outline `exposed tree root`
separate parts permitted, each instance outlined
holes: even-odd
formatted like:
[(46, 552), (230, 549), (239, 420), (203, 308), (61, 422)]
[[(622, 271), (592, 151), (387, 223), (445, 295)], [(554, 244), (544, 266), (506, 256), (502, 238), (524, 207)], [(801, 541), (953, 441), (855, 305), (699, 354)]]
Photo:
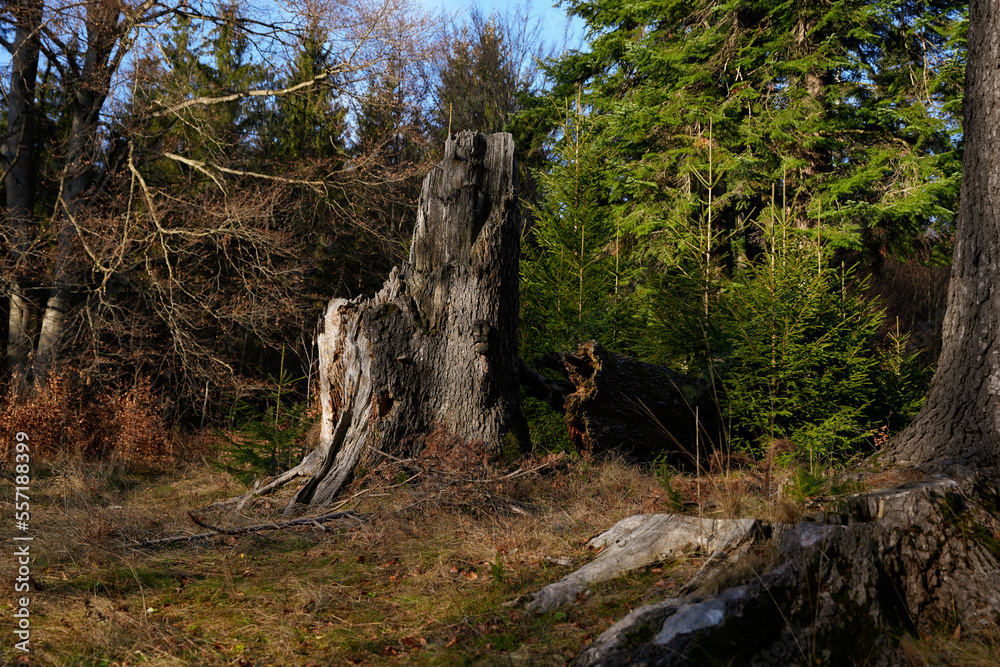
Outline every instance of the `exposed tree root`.
[(710, 597), (684, 596), (641, 607), (614, 625), (582, 652), (576, 665), (787, 664), (897, 664), (901, 658), (899, 638), (906, 633), (923, 633), (960, 626), (967, 635), (994, 628), (1000, 612), (1000, 524), (993, 515), (1000, 495), (997, 483), (978, 476), (960, 479), (940, 478), (895, 488), (852, 496), (831, 511), (816, 516), (827, 523), (802, 522), (781, 532), (781, 562), (776, 568)]
[(572, 601), (591, 584), (612, 579), (624, 573), (699, 550), (708, 552), (716, 560), (744, 543), (752, 541), (759, 531), (759, 522), (753, 519), (731, 520), (717, 520), (670, 514), (645, 514), (632, 516), (620, 521), (607, 531), (589, 541), (587, 547), (604, 549), (596, 559), (561, 580), (542, 589), (529, 597), (525, 608), (534, 611), (546, 611)]

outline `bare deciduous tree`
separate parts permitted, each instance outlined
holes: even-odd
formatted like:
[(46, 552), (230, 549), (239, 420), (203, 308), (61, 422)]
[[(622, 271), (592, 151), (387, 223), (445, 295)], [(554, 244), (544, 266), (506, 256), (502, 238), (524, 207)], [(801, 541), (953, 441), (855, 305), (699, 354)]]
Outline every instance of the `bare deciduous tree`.
[[(312, 316), (313, 303), (334, 293), (354, 293), (369, 276), (361, 265), (340, 260), (362, 247), (373, 257), (395, 253), (389, 216), (362, 203), (378, 192), (387, 206), (416, 206), (406, 197), (424, 154), (418, 150), (404, 162), (393, 162), (356, 138), (357, 116), (338, 112), (364, 100), (374, 82), (403, 63), (420, 61), (429, 45), (420, 28), (428, 20), (402, 0), (297, 3), (282, 17), (250, 15), (239, 6), (146, 1), (88, 0), (82, 3), (24, 2), (6, 5), (3, 18), (14, 27), (13, 38), (3, 44), (12, 55), (8, 121), (2, 160), (8, 211), (3, 230), (7, 245), (2, 283), (8, 306), (8, 368), (19, 383), (42, 382), (53, 368), (70, 361), (75, 369), (103, 378), (119, 373), (150, 373), (181, 389), (188, 405), (208, 389), (237, 394), (244, 370), (266, 365), (267, 347), (278, 346)], [(319, 92), (331, 111), (316, 122), (343, 125), (328, 156), (277, 155), (272, 148), (285, 101)], [(176, 72), (163, 44), (184, 24), (189, 31), (190, 66), (210, 73), (203, 88), (192, 89), (188, 72)], [(308, 29), (321, 40), (326, 61), (305, 78), (286, 75)], [(55, 131), (44, 143), (32, 140), (33, 127), (46, 112)], [(221, 63), (194, 47), (214, 40), (215, 55), (229, 57), (227, 79)], [(57, 104), (38, 110), (39, 80)], [(420, 136), (408, 120), (393, 130)], [(417, 109), (423, 102), (410, 95), (399, 103)]]

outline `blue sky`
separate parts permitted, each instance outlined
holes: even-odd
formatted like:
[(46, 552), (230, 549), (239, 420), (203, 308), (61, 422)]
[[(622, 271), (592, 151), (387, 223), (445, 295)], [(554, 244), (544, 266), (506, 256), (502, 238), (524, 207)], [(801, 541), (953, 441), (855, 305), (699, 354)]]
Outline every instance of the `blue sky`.
[[(570, 48), (581, 48), (583, 23), (580, 19), (575, 18), (570, 22), (563, 8), (554, 6), (557, 0), (480, 0), (476, 3), (460, 0), (416, 0), (425, 10), (453, 15), (466, 14), (469, 8), (477, 3), (484, 14), (488, 15), (494, 11), (505, 12), (513, 4), (528, 3), (533, 18), (539, 18), (542, 22), (544, 40), (558, 51), (564, 44)], [(0, 74), (9, 75), (5, 68), (10, 60), (6, 50), (0, 49)]]
[[(476, 3), (459, 0), (417, 0), (428, 11), (452, 14), (464, 14), (471, 6), (478, 5), (484, 14), (488, 15), (494, 11), (506, 12), (511, 5), (515, 3), (519, 5), (524, 2), (528, 2), (532, 16), (542, 19), (544, 40), (559, 51), (562, 46), (567, 32), (568, 17), (562, 7), (555, 7), (556, 0), (480, 0)], [(569, 24), (569, 30), (567, 46), (571, 48), (579, 48), (581, 44), (583, 22), (575, 17)]]
[[(416, 0), (419, 5), (429, 12), (457, 15), (461, 19), (466, 18), (468, 10), (477, 4), (485, 15), (491, 14), (494, 10), (502, 13), (510, 10), (512, 4), (527, 3), (532, 17), (541, 20), (543, 38), (549, 50), (560, 52), (563, 47), (572, 48), (581, 48), (582, 44), (583, 22), (575, 17), (571, 22), (562, 8), (554, 6), (558, 0), (480, 0), (473, 2), (459, 0)], [(0, 49), (0, 87), (5, 88), (9, 83), (9, 56), (5, 49)]]

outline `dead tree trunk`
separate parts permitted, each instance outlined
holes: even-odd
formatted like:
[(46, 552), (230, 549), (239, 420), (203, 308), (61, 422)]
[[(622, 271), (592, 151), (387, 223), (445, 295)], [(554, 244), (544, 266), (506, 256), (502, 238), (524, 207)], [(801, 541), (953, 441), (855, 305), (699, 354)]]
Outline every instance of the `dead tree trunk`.
[(648, 460), (662, 453), (668, 455), (670, 462), (686, 467), (694, 466), (698, 459), (707, 460), (706, 447), (717, 440), (711, 410), (695, 411), (709, 389), (707, 381), (686, 376), (666, 368), (646, 363), (604, 350), (595, 340), (581, 345), (577, 352), (560, 355), (562, 366), (575, 390), (565, 398), (564, 411), (571, 441), (578, 450), (597, 453), (615, 451), (629, 458)]
[(551, 379), (535, 371), (522, 362), (520, 380), (526, 394), (543, 401), (564, 417), (570, 442), (577, 451), (599, 454), (612, 452), (630, 460), (648, 461), (660, 456), (678, 467), (693, 468), (700, 459), (705, 462), (719, 441), (719, 421), (716, 403), (709, 399), (713, 385), (706, 378), (687, 375), (605, 350), (598, 342), (592, 340), (581, 344), (576, 352), (553, 353), (546, 356), (543, 366), (566, 375), (568, 380)]
[(529, 443), (520, 401), (517, 332), (519, 310), (518, 263), (520, 237), (513, 140), (509, 134), (484, 135), (465, 131), (448, 139), (443, 160), (424, 180), (409, 261), (393, 270), (379, 293), (372, 298), (333, 299), (324, 314), (318, 339), (322, 420), (319, 446), (280, 481), (299, 475), (312, 475), (295, 499), (296, 504), (327, 504), (359, 466), (382, 454), (406, 455), (419, 446), (422, 437), (439, 428), (470, 442), (479, 442), (494, 456), (517, 456)]

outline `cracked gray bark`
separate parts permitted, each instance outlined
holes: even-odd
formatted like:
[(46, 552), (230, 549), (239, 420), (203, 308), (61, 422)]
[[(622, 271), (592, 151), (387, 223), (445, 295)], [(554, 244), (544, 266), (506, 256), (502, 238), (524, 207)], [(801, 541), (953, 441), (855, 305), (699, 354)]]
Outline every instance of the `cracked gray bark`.
[(970, 468), (998, 465), (997, 453), (1000, 446), (1000, 349), (995, 338), (1000, 330), (1000, 295), (996, 287), (1000, 282), (1000, 194), (997, 183), (1000, 173), (1000, 155), (996, 150), (996, 128), (1000, 127), (1000, 72), (994, 64), (1000, 60), (1000, 10), (994, 2), (971, 2), (964, 107), (964, 149), (961, 199), (943, 332), (943, 347), (924, 408), (911, 425), (897, 439), (890, 456), (898, 462), (931, 470), (943, 470), (955, 466)]
[(520, 367), (517, 344), (520, 224), (517, 199), (513, 140), (509, 134), (484, 135), (465, 131), (448, 139), (443, 160), (424, 180), (408, 262), (393, 270), (379, 293), (372, 298), (332, 299), (323, 317), (318, 341), (322, 419), (319, 445), (296, 468), (279, 478), (280, 484), (300, 474), (312, 477), (293, 499), (295, 504), (322, 505), (330, 502), (357, 468), (386, 453), (406, 457), (432, 431), (440, 428), (469, 442), (480, 441), (493, 456), (517, 456), (529, 443), (521, 406), (518, 380)]

